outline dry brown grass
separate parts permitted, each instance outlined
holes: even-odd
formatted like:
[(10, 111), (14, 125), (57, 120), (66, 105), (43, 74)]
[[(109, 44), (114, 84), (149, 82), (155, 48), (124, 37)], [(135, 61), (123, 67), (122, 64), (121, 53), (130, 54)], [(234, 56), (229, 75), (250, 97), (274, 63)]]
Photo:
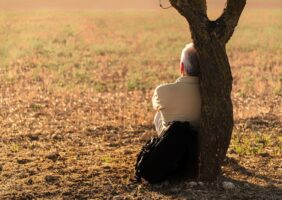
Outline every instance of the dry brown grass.
[[(143, 133), (154, 133), (152, 124), (153, 112), (151, 106), (151, 97), (154, 87), (162, 82), (171, 82), (178, 76), (177, 67), (179, 53), (185, 42), (190, 40), (185, 31), (186, 27), (185, 21), (173, 11), (122, 11), (116, 12), (88, 11), (64, 12), (60, 11), (4, 12), (0, 14), (0, 60), (0, 199), (234, 199), (278, 199), (282, 196), (281, 145), (282, 141), (281, 58), (281, 11), (273, 7), (266, 10), (248, 7), (228, 48), (234, 79), (233, 99), (235, 122), (234, 133), (222, 175), (217, 181), (192, 187), (187, 180), (176, 180), (153, 186), (136, 184), (132, 180), (136, 155), (143, 143), (140, 138)], [(225, 180), (232, 181), (236, 186), (236, 190), (224, 191), (221, 183)], [(211, 15), (215, 15), (215, 11), (211, 10)], [(274, 5), (278, 1), (271, 1)]]

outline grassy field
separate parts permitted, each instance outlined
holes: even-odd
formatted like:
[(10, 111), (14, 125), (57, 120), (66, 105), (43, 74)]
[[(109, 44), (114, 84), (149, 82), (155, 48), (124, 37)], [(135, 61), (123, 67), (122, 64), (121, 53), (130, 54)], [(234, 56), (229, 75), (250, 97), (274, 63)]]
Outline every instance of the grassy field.
[[(166, 182), (159, 186), (139, 185), (131, 181), (136, 155), (143, 143), (144, 135), (153, 133), (152, 119), (154, 114), (151, 104), (152, 91), (159, 84), (173, 81), (179, 76), (178, 67), (180, 52), (186, 43), (191, 41), (186, 22), (173, 10), (139, 10), (99, 11), (91, 10), (77, 11), (63, 10), (1, 11), (0, 16), (0, 187), (0, 199), (236, 199), (279, 199), (282, 195), (282, 161), (281, 157), (282, 139), (282, 16), (281, 7), (274, 6), (278, 1), (272, 0), (265, 10), (262, 6), (247, 7), (243, 15), (239, 26), (227, 47), (234, 78), (233, 95), (235, 124), (233, 137), (223, 169), (223, 175), (215, 182), (191, 186), (189, 180)], [(232, 181), (237, 188), (229, 192), (223, 189), (221, 183), (226, 180)], [(214, 6), (209, 15), (213, 17), (219, 12)]]

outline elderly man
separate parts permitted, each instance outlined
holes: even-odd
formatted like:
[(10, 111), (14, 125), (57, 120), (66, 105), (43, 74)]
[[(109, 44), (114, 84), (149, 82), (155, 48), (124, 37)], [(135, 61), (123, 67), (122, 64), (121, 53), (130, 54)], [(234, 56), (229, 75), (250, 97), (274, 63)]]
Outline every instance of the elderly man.
[(201, 101), (199, 89), (199, 81), (197, 76), (199, 75), (199, 66), (197, 57), (197, 53), (192, 43), (184, 48), (181, 55), (180, 68), (181, 76), (173, 83), (161, 85), (156, 88), (152, 99), (153, 107), (157, 112), (155, 116), (154, 121), (158, 136), (148, 141), (143, 147), (138, 156), (135, 168), (137, 180), (145, 179), (151, 183), (157, 183), (179, 173), (187, 176), (191, 178), (197, 177), (198, 171), (197, 138), (197, 128), (199, 123), (201, 106)]
[(196, 51), (194, 47), (193, 43), (191, 43), (186, 45), (186, 47), (182, 51), (180, 63), (180, 70), (181, 76), (177, 79), (175, 83), (165, 84), (159, 86), (155, 89), (154, 94), (152, 99), (153, 107), (157, 112), (154, 119), (154, 122), (157, 133), (159, 135), (168, 128), (171, 123), (175, 121), (185, 122), (189, 122), (190, 126), (197, 129), (199, 123), (201, 106), (201, 101), (199, 89), (199, 82), (198, 78), (199, 72), (199, 64)]

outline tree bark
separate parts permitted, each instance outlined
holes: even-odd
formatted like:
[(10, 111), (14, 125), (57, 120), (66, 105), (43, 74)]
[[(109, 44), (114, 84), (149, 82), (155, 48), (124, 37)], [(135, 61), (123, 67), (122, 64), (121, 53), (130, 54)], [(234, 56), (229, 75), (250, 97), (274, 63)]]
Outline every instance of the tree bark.
[(210, 21), (207, 16), (207, 12), (206, 0), (170, 0), (171, 5), (182, 15), (185, 17), (188, 22), (195, 47), (197, 49), (200, 65), (200, 88), (202, 100), (202, 109), (198, 148), (199, 154), (199, 170), (198, 178), (201, 180), (214, 180), (221, 173), (221, 166), (226, 154), (231, 138), (233, 127), (233, 110), (231, 97), (232, 83), (232, 76), (230, 66), (225, 47), (233, 33), (246, 3), (246, 0), (228, 0), (225, 8), (221, 16), (216, 21)]

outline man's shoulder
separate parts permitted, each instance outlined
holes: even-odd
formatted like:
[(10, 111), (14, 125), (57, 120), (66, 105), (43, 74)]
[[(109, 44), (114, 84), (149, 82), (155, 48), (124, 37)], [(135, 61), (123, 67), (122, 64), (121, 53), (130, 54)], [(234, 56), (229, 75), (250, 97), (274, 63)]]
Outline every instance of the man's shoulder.
[(162, 84), (156, 87), (155, 92), (158, 94), (165, 93), (173, 89), (174, 88), (176, 83), (165, 83), (167, 84)]

